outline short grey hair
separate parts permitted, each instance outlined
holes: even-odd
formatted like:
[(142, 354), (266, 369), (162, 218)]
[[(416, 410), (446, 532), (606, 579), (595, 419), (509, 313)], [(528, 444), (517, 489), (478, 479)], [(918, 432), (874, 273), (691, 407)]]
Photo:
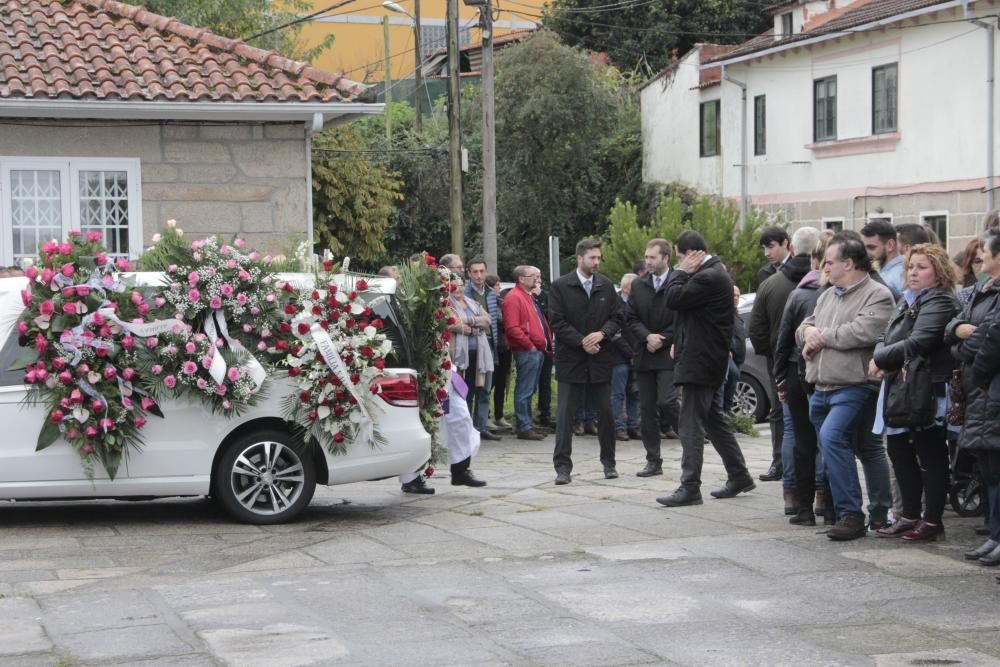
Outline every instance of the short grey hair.
[(820, 243), (820, 232), (817, 228), (807, 226), (795, 230), (791, 239), (791, 244), (796, 255), (812, 255)]
[(528, 275), (534, 272), (534, 267), (526, 265), (518, 265), (512, 270), (512, 275), (515, 281), (520, 278)]
[(631, 284), (631, 282), (639, 276), (634, 273), (627, 273), (622, 276), (620, 283), (620, 287), (623, 289), (627, 286)]
[(457, 263), (462, 263), (462, 260), (460, 256), (456, 254), (449, 253), (442, 256), (439, 261), (439, 264), (447, 268), (452, 268), (453, 265)]

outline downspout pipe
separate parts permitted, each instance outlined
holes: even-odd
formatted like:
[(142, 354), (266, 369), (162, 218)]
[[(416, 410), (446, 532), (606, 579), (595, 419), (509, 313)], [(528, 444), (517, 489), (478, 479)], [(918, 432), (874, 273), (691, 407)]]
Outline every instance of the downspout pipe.
[(722, 79), (740, 87), (741, 91), (741, 156), (740, 213), (739, 224), (741, 229), (745, 228), (748, 210), (748, 105), (747, 84), (729, 77), (725, 63), (721, 67)]
[(970, 8), (970, 0), (963, 2), (964, 16), (973, 24), (985, 29), (987, 34), (986, 93), (987, 98), (986, 111), (987, 116), (986, 133), (986, 211), (991, 211), (996, 208), (995, 169), (995, 129), (996, 125), (995, 110), (995, 74), (996, 46), (995, 41), (996, 25), (974, 17)]

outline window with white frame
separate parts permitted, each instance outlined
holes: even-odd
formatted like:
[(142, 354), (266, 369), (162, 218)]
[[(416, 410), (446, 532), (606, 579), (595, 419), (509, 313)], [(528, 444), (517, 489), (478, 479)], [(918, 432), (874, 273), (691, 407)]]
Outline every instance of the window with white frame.
[(841, 217), (822, 217), (823, 230), (830, 230), (836, 233), (843, 231), (844, 228), (845, 218)]
[(946, 245), (948, 241), (948, 211), (930, 211), (920, 213), (921, 221), (931, 229), (937, 236), (940, 241)]
[(872, 134), (878, 134), (897, 132), (897, 97), (898, 65), (894, 63), (873, 68), (872, 73)]
[(39, 244), (48, 240), (65, 238), (70, 230), (97, 231), (103, 235), (103, 244), (114, 257), (137, 257), (142, 248), (140, 177), (139, 160), (130, 158), (33, 158), (0, 156), (0, 257), (5, 265), (17, 264), (26, 258), (37, 256)]
[(836, 140), (837, 136), (837, 76), (832, 76), (814, 80), (814, 141), (818, 142), (823, 141)]

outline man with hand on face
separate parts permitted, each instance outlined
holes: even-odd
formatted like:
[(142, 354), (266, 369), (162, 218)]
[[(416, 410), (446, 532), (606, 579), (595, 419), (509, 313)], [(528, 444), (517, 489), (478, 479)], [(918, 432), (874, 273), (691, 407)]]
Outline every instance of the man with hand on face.
[(660, 446), (660, 434), (661, 416), (666, 413), (666, 419), (673, 427), (678, 424), (679, 408), (677, 388), (674, 383), (674, 360), (669, 354), (673, 342), (674, 313), (666, 304), (666, 290), (671, 254), (670, 243), (663, 239), (653, 239), (648, 243), (645, 251), (646, 275), (633, 281), (627, 312), (627, 321), (636, 342), (637, 352), (635, 367), (639, 385), (641, 434), (646, 453), (646, 466), (636, 474), (641, 478), (662, 474), (662, 460)]
[(597, 272), (602, 256), (601, 243), (591, 239), (583, 239), (576, 246), (577, 269), (553, 281), (550, 290), (550, 322), (556, 343), (555, 371), (558, 388), (556, 439), (553, 461), (558, 485), (570, 483), (573, 464), (571, 459), (573, 430), (577, 396), (586, 385), (598, 414), (600, 453), (606, 479), (618, 478), (615, 461), (615, 427), (610, 398), (610, 386), (615, 356), (611, 347), (611, 341), (624, 324), (624, 310), (611, 281)]
[(728, 476), (726, 485), (710, 494), (716, 498), (730, 498), (755, 488), (743, 455), (716, 397), (728, 371), (731, 338), (733, 333), (735, 310), (732, 281), (719, 259), (708, 254), (704, 238), (695, 231), (685, 231), (676, 240), (676, 250), (680, 263), (667, 280), (666, 304), (674, 313), (674, 381), (683, 391), (679, 428), (682, 450), (681, 486), (671, 495), (656, 499), (660, 504), (670, 507), (702, 504), (700, 491), (704, 444), (706, 435), (722, 459)]

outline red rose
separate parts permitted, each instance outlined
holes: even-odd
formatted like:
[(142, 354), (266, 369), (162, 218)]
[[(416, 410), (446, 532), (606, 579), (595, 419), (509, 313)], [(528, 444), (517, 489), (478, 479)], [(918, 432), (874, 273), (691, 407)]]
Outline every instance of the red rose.
[(435, 312), (435, 318), (440, 319), (438, 320), (443, 319), (445, 318), (445, 314), (443, 311), (439, 310)]
[(344, 407), (342, 405), (338, 404), (334, 406), (333, 410), (334, 414), (338, 417), (342, 415), (344, 411)]
[(288, 282), (284, 282), (281, 287), (282, 290), (288, 293), (292, 293), (294, 291), (294, 287)]
[(374, 367), (375, 367), (380, 370), (384, 369), (386, 364), (384, 359), (378, 358), (380, 359), (376, 359), (372, 362)]
[(62, 411), (57, 409), (53, 411), (50, 415), (50, 421), (55, 424), (61, 424), (64, 418), (64, 415)]
[(302, 346), (301, 344), (293, 346), (290, 351), (293, 355), (298, 356), (302, 350)]
[(310, 330), (310, 325), (304, 322), (300, 322), (297, 327), (298, 332), (301, 336), (307, 334)]
[(287, 322), (282, 322), (279, 326), (279, 331), (282, 333), (289, 333), (292, 331), (291, 324)]
[(320, 295), (318, 291), (314, 290), (313, 290), (310, 295), (311, 299), (315, 301), (317, 301), (320, 299)]
[(300, 392), (299, 399), (304, 403), (311, 401), (311, 393), (307, 390)]
[(308, 418), (310, 421), (314, 421), (317, 419), (318, 415), (317, 411), (313, 410), (312, 410), (307, 414)]
[(378, 329), (382, 329), (384, 327), (384, 323), (382, 319), (378, 318), (375, 318), (371, 323), (372, 326), (378, 330)]
[(338, 443), (339, 443), (343, 442), (345, 437), (344, 437), (343, 433), (339, 432), (337, 432), (333, 437), (334, 441)]
[(360, 280), (356, 283), (356, 288), (359, 290), (364, 291), (368, 289), (368, 284), (364, 279)]
[(447, 399), (447, 392), (442, 388), (437, 388), (436, 393), (437, 399), (443, 401), (446, 397)]
[(338, 290), (338, 287), (334, 284), (332, 283), (328, 285), (328, 290), (331, 295), (336, 294)]
[(332, 260), (325, 260), (324, 259), (323, 264), (324, 271), (328, 272), (332, 271), (334, 263)]
[(450, 370), (452, 368), (452, 364), (450, 360), (446, 359), (442, 364), (442, 368), (446, 370)]
[(351, 374), (350, 379), (352, 384), (358, 384), (360, 381), (360, 375), (356, 374)]
[(317, 315), (322, 315), (323, 313), (323, 307), (319, 305), (315, 305), (311, 310), (312, 314)]
[(452, 326), (450, 325), (455, 325), (457, 322), (456, 318), (452, 317), (448, 317), (447, 320), (447, 325)]
[(374, 353), (373, 349), (369, 346), (365, 345), (360, 349), (360, 353), (362, 357), (369, 358), (373, 357)]
[(286, 314), (293, 315), (298, 312), (298, 308), (293, 304), (289, 304), (284, 307), (284, 311)]
[(424, 258), (425, 263), (429, 266), (433, 266), (432, 267), (436, 265), (437, 261), (435, 257), (430, 255), (426, 255)]
[(288, 343), (283, 340), (277, 340), (275, 344), (276, 349), (283, 351), (288, 351)]
[(325, 319), (321, 320), (319, 324), (320, 324), (321, 328), (326, 329), (330, 328), (329, 327), (329, 320)]
[(355, 301), (358, 297), (358, 292), (354, 291), (351, 291), (348, 296), (348, 300), (351, 301)]
[(301, 370), (297, 367), (290, 367), (288, 372), (290, 377), (297, 377), (301, 374)]

